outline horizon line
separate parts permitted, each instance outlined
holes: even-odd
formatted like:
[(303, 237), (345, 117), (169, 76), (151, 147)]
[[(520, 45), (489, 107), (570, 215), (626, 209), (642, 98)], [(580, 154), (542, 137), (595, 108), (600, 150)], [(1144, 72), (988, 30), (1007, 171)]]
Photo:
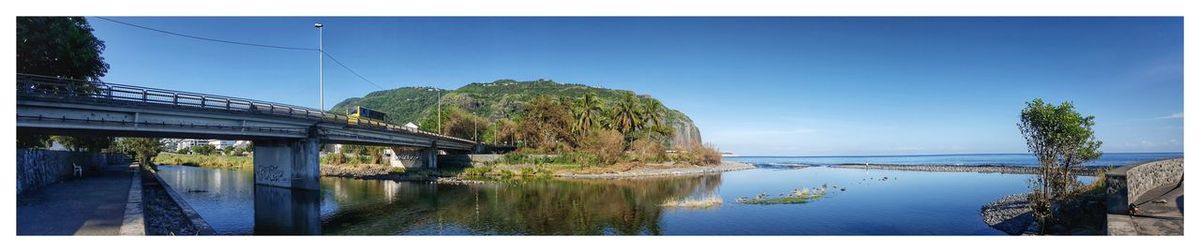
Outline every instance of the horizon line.
[[(735, 154), (727, 157), (764, 157), (768, 158), (773, 157), (798, 157), (809, 158), (832, 157), (888, 157), (911, 156), (955, 156), (978, 155), (1032, 155), (1032, 153), (956, 153), (952, 154), (872, 154), (840, 155), (739, 155)], [(1103, 152), (1106, 154), (1184, 154), (1184, 151), (1156, 151), (1154, 152)]]

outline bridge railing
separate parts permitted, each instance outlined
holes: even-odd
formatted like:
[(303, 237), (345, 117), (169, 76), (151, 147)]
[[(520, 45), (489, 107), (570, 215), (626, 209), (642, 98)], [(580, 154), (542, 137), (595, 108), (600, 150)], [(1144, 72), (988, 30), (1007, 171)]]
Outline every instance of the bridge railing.
[(348, 116), (305, 107), (250, 99), (146, 87), (103, 82), (62, 78), (28, 74), (17, 74), (17, 95), (56, 99), (84, 99), (104, 103), (129, 103), (143, 105), (168, 105), (178, 107), (273, 115), (312, 120), (349, 126), (411, 133), (466, 142), (474, 141), (412, 129), (371, 119), (363, 118), (357, 119), (355, 124), (351, 124)]

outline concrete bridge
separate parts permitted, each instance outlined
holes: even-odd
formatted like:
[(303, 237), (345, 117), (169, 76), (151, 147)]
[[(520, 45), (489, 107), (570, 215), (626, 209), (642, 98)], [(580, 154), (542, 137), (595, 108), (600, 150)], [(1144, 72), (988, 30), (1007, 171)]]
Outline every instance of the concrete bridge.
[(438, 151), (450, 153), (470, 153), (480, 145), (470, 140), (405, 128), (375, 120), (360, 120), (351, 124), (347, 116), (309, 108), (256, 100), (92, 81), (87, 81), (21, 74), (17, 74), (17, 134), (43, 134), (127, 137), (194, 138), (212, 138), (236, 140), (252, 140), (254, 144), (254, 168), (256, 184), (280, 187), (317, 190), (319, 186), (319, 150), (322, 143), (330, 143), (414, 147), (422, 149), (420, 154), (426, 167), (436, 168)]

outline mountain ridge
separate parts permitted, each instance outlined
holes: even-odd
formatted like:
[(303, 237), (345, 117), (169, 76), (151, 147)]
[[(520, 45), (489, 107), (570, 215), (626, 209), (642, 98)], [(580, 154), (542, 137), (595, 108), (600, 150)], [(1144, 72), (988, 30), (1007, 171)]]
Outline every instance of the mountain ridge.
[[(456, 106), (494, 121), (503, 118), (513, 118), (519, 114), (523, 105), (540, 95), (546, 95), (558, 98), (576, 99), (588, 93), (592, 93), (600, 100), (609, 104), (616, 102), (622, 95), (633, 94), (639, 99), (656, 99), (648, 95), (639, 95), (632, 91), (606, 88), (574, 83), (561, 83), (543, 79), (528, 81), (518, 81), (510, 79), (501, 79), (490, 82), (473, 82), (453, 90), (430, 87), (405, 87), (371, 92), (361, 97), (348, 98), (336, 104), (330, 111), (342, 112), (353, 106), (361, 106), (387, 113), (386, 122), (400, 124), (411, 122), (419, 123), (421, 119), (435, 112), (437, 100), (440, 94), (443, 106)], [(666, 122), (675, 130), (669, 141), (674, 146), (683, 146), (702, 143), (699, 130), (688, 116), (680, 111), (666, 107)]]

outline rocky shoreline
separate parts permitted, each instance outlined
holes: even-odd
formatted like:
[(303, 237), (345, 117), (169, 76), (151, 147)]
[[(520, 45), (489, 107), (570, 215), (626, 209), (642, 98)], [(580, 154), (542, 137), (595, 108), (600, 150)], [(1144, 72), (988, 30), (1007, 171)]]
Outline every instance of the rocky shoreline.
[(675, 176), (705, 174), (718, 173), (756, 168), (755, 166), (745, 163), (729, 161), (722, 161), (721, 164), (708, 166), (684, 167), (651, 168), (643, 167), (632, 169), (628, 171), (604, 173), (589, 174), (566, 172), (555, 174), (555, 177), (577, 179), (620, 179), (637, 178), (654, 177)]
[(143, 186), (142, 187), (142, 193), (145, 233), (147, 235), (190, 235), (207, 234), (203, 230), (192, 225), (191, 221), (184, 213), (182, 208), (174, 201), (166, 190), (171, 190), (162, 185), (152, 172), (141, 172)]
[(985, 205), (981, 207), (981, 215), (985, 223), (991, 227), (1011, 235), (1030, 235), (1037, 234), (1039, 228), (1033, 216), (1028, 199), (1029, 195), (1025, 193), (1006, 196)]

